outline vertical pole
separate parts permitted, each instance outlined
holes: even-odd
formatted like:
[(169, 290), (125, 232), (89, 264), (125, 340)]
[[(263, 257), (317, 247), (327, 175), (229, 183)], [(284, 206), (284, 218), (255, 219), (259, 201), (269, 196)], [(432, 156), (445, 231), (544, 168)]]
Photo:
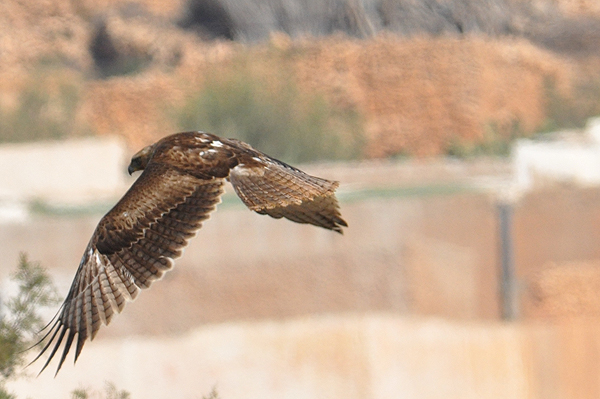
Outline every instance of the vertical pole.
[(499, 228), (500, 272), (501, 281), (500, 284), (500, 298), (502, 310), (502, 319), (509, 321), (515, 320), (518, 316), (518, 297), (514, 258), (512, 228), (512, 223), (513, 205), (509, 202), (501, 202), (498, 206)]

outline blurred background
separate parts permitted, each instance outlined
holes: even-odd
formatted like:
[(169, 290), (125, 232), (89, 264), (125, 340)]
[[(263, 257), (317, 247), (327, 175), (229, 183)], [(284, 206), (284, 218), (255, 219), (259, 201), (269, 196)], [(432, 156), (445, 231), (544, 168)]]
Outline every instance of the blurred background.
[[(7, 317), (16, 287), (11, 278), (23, 253), (49, 270), (61, 298), (66, 295), (83, 251), (100, 217), (115, 203), (134, 180), (125, 173), (130, 156), (144, 146), (178, 130), (202, 130), (245, 140), (260, 150), (324, 178), (339, 180), (341, 211), (349, 226), (344, 235), (257, 215), (247, 210), (230, 190), (171, 272), (136, 300), (85, 348), (75, 368), (69, 359), (56, 379), (50, 369), (38, 378), (4, 374), (6, 388), (16, 398), (115, 397), (242, 398), (599, 398), (600, 394), (600, 123), (600, 6), (596, 0), (46, 0), (32, 2), (2, 0), (0, 8), (0, 314)], [(56, 306), (45, 309), (44, 320), (52, 318)], [(34, 376), (41, 364), (26, 369)]]

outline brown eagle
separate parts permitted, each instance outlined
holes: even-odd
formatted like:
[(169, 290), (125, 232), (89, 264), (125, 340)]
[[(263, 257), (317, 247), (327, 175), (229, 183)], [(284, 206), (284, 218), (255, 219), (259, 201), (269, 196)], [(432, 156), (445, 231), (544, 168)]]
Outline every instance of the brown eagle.
[(224, 139), (205, 132), (186, 132), (170, 135), (143, 149), (133, 156), (128, 169), (129, 174), (139, 170), (143, 172), (117, 204), (100, 220), (85, 251), (68, 294), (57, 314), (46, 327), (47, 332), (40, 342), (48, 339), (34, 362), (51, 347), (51, 352), (40, 373), (46, 368), (64, 340), (64, 345), (56, 373), (59, 371), (77, 335), (74, 359), (75, 363), (87, 339), (94, 338), (102, 324), (108, 325), (115, 312), (121, 312), (127, 300), (133, 300), (141, 289), (147, 288), (174, 265), (174, 260), (182, 255), (183, 249), (220, 201), (226, 179), (232, 183), (235, 191), (247, 207), (256, 212), (278, 218), (284, 217), (295, 222), (312, 224), (342, 233), (342, 226), (348, 226), (341, 217), (337, 200), (334, 193), (339, 183), (312, 176), (256, 150), (246, 143), (233, 139)]

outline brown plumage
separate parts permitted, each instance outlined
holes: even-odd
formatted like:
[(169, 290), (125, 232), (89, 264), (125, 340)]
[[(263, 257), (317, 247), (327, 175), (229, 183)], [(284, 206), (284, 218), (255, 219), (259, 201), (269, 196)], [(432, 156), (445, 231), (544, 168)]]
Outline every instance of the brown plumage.
[(64, 345), (56, 373), (60, 370), (76, 338), (75, 363), (87, 339), (93, 340), (102, 324), (108, 325), (115, 312), (120, 313), (128, 300), (133, 300), (141, 289), (147, 288), (173, 266), (175, 259), (182, 255), (183, 249), (220, 201), (225, 179), (229, 179), (239, 197), (251, 210), (277, 218), (284, 217), (295, 222), (312, 224), (342, 233), (342, 226), (348, 226), (341, 216), (334, 192), (339, 183), (312, 176), (255, 150), (246, 143), (233, 139), (223, 139), (211, 134), (200, 132), (186, 132), (168, 136), (135, 154), (128, 169), (130, 174), (138, 170), (144, 171), (123, 197), (100, 221), (85, 251), (67, 297), (53, 320), (49, 323), (47, 332), (43, 339), (48, 340), (34, 361), (52, 347), (48, 359), (40, 372), (46, 368), (64, 340)]

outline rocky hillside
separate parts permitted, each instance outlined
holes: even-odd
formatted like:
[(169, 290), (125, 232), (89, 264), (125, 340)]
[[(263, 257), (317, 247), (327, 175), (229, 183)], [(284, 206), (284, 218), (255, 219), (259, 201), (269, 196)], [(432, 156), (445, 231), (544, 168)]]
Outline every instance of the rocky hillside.
[[(214, 0), (58, 1), (24, 2), (9, 0), (0, 3), (0, 117), (0, 140), (15, 141), (85, 134), (120, 134), (135, 148), (167, 133), (185, 128), (218, 130), (220, 134), (237, 135), (241, 125), (252, 125), (241, 137), (260, 145), (262, 132), (279, 132), (295, 145), (303, 140), (289, 137), (295, 134), (312, 138), (318, 148), (352, 142), (352, 147), (333, 155), (346, 158), (361, 153), (372, 158), (405, 154), (428, 155), (493, 151), (511, 136), (530, 134), (548, 125), (571, 125), (600, 110), (596, 55), (600, 41), (600, 8), (595, 2), (491, 0), (481, 1), (393, 1), (299, 0), (295, 2)], [(326, 145), (311, 137), (322, 131), (337, 138)], [(240, 100), (247, 97), (255, 101), (249, 106)], [(263, 142), (278, 141), (266, 133)], [(321, 158), (334, 154), (323, 152)]]

